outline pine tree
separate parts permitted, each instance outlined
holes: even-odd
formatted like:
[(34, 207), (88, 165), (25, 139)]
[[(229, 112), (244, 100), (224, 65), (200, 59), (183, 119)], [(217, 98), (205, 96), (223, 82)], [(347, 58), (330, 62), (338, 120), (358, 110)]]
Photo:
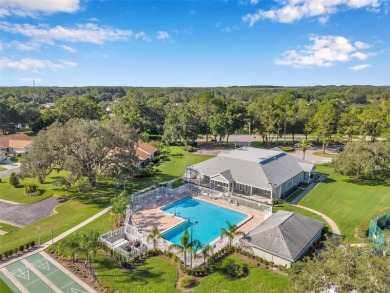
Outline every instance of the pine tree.
[(12, 185), (10, 186), (17, 187), (19, 184), (19, 180), (14, 172), (12, 172), (10, 176), (9, 183)]

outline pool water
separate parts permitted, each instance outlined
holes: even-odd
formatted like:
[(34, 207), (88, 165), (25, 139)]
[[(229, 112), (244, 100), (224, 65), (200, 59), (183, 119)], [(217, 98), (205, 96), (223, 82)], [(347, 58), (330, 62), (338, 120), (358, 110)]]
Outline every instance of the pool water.
[[(238, 224), (248, 217), (248, 215), (225, 208), (203, 201), (191, 197), (187, 197), (161, 208), (162, 210), (173, 215), (173, 214), (186, 220), (187, 221), (162, 234), (162, 238), (176, 244), (180, 245), (180, 238), (184, 233), (184, 228), (187, 227), (188, 232), (191, 233), (191, 226), (193, 225), (192, 229), (193, 233), (193, 240), (199, 240), (203, 246), (211, 242), (220, 236), (220, 228), (228, 228), (227, 221), (232, 225), (236, 225)], [(194, 222), (198, 222), (194, 226)]]

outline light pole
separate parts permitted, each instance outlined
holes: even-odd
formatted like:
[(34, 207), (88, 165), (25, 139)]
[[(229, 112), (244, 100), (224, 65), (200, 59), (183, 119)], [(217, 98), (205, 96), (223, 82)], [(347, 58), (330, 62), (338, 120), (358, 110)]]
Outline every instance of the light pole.
[(40, 246), (40, 227), (37, 227), (38, 239), (38, 246)]
[(273, 206), (273, 184), (271, 182), (267, 183), (271, 185), (271, 206)]

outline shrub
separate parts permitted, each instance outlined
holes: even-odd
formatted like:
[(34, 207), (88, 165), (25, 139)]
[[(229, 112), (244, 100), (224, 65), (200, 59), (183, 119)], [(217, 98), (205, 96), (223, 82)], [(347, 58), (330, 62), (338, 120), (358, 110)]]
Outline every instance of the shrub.
[(156, 156), (155, 155), (152, 159), (153, 164), (154, 163), (158, 163), (160, 161), (160, 157)]
[(9, 184), (10, 182), (11, 186), (16, 187), (19, 185), (19, 180), (14, 172), (12, 172), (9, 179)]
[(291, 152), (295, 151), (294, 147), (288, 146), (279, 146), (280, 149), (285, 152)]
[(190, 146), (185, 146), (184, 145), (183, 150), (188, 152), (192, 152), (196, 149), (194, 147)]
[(20, 245), (19, 250), (21, 252), (23, 252), (25, 247), (23, 246), (25, 245)]
[(183, 288), (190, 288), (194, 287), (196, 283), (194, 279), (190, 276), (186, 275), (187, 276), (182, 277), (180, 281), (180, 286)]
[(232, 262), (227, 267), (226, 272), (231, 276), (237, 278), (241, 278), (247, 275), (248, 271), (247, 267), (245, 265)]
[(35, 241), (34, 240), (30, 242), (30, 246), (32, 249), (35, 245)]
[(3, 256), (4, 255), (0, 254), (0, 261), (2, 261)]
[(35, 183), (29, 182), (25, 184), (25, 193), (28, 194), (35, 193), (33, 192), (37, 191), (38, 186)]
[(0, 177), (0, 182), (1, 184), (2, 180)]

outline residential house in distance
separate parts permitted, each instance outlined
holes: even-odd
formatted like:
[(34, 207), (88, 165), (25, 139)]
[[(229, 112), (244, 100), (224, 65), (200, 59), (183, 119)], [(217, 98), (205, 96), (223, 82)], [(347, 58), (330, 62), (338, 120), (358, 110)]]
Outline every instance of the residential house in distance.
[(223, 151), (213, 158), (186, 168), (184, 179), (189, 182), (238, 196), (257, 201), (268, 202), (270, 203), (272, 199), (281, 198), (281, 196), (302, 182), (312, 182), (315, 172), (315, 165), (311, 163), (289, 155), (277, 148), (268, 150), (250, 147), (245, 147), (229, 151)]
[(0, 139), (0, 150), (4, 151), (7, 154), (25, 153), (29, 153), (32, 149), (32, 138), (28, 136), (25, 134), (10, 134), (12, 135), (1, 136)]
[(0, 151), (0, 162), (6, 159), (5, 151), (1, 150)]
[(279, 210), (255, 228), (241, 239), (240, 241), (244, 248), (251, 250), (255, 255), (265, 259), (270, 262), (274, 262), (276, 265), (280, 265), (288, 267), (293, 263), (299, 260), (305, 256), (312, 245), (320, 240), (323, 228), (326, 227), (324, 223), (295, 213)]
[(136, 146), (136, 153), (139, 159), (139, 163), (137, 164), (137, 168), (142, 168), (140, 167), (146, 166), (151, 162), (152, 162), (153, 157), (158, 154), (158, 149), (151, 145), (147, 143), (143, 142), (138, 142), (138, 144)]

